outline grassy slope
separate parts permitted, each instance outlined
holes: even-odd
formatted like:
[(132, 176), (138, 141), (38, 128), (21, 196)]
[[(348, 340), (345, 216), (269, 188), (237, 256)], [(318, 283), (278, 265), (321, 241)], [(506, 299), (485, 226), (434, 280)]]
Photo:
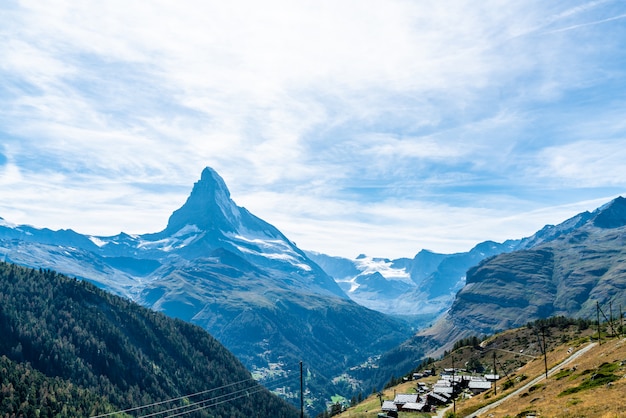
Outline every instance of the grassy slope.
[[(567, 365), (559, 373), (550, 376), (547, 382), (544, 380), (518, 395), (511, 397), (499, 406), (481, 415), (495, 418), (525, 416), (534, 412), (537, 416), (551, 417), (620, 417), (626, 415), (626, 401), (623, 396), (626, 389), (626, 367), (623, 362), (626, 358), (626, 339), (613, 339), (596, 346), (575, 361), (573, 366)], [(461, 417), (472, 411), (478, 403), (485, 403), (485, 394), (457, 404)], [(566, 344), (548, 353), (548, 360), (550, 364), (568, 356)], [(532, 376), (542, 373), (541, 361), (534, 361), (519, 372)], [(614, 376), (614, 381), (609, 384), (608, 376)]]
[[(613, 338), (595, 347), (558, 373), (550, 376), (548, 383), (544, 380), (508, 400), (481, 416), (496, 418), (524, 416), (528, 413), (535, 412), (542, 417), (575, 417), (579, 416), (610, 417), (626, 416), (626, 400), (623, 396), (626, 389), (626, 339)], [(485, 341), (482, 349), (463, 347), (453, 352), (457, 367), (473, 358), (478, 359), (490, 370), (495, 347), (498, 364), (498, 372), (502, 377), (498, 383), (497, 396), (492, 390), (469, 399), (458, 400), (456, 405), (459, 416), (465, 416), (490, 403), (516, 390), (534, 378), (543, 375), (545, 370), (544, 361), (540, 351), (535, 330), (524, 327), (499, 333)], [(548, 351), (547, 362), (550, 369), (571, 355), (570, 348), (575, 352), (588, 344), (593, 331), (589, 329), (580, 332), (575, 326), (562, 330), (551, 328), (547, 337)], [(361, 418), (375, 417), (380, 411), (379, 398), (373, 393), (365, 401), (338, 416)], [(393, 399), (395, 393), (415, 393), (415, 382), (406, 382), (383, 391), (384, 399)], [(449, 355), (434, 364), (436, 370), (451, 366), (453, 357)], [(505, 390), (507, 378), (502, 370), (506, 370), (513, 386)], [(418, 414), (400, 413), (400, 417), (418, 417)], [(436, 378), (426, 378), (426, 383), (432, 383)], [(594, 385), (594, 381), (601, 385)]]

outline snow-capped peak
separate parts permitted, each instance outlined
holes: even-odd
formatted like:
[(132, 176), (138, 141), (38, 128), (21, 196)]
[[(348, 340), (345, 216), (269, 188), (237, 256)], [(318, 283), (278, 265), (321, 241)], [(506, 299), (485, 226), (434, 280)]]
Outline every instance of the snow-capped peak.
[(412, 283), (409, 272), (402, 268), (394, 268), (391, 261), (387, 259), (375, 258), (361, 254), (354, 261), (358, 269), (363, 273), (360, 274), (372, 274), (378, 272), (387, 280), (400, 280), (408, 283)]
[(229, 191), (223, 179), (212, 169), (208, 167), (203, 170), (200, 180), (195, 183), (191, 193), (184, 205), (173, 213), (168, 221), (168, 225), (165, 231), (170, 235), (179, 231), (187, 225), (194, 224), (203, 231), (219, 230), (225, 232), (236, 231), (241, 219), (240, 208), (231, 200)]

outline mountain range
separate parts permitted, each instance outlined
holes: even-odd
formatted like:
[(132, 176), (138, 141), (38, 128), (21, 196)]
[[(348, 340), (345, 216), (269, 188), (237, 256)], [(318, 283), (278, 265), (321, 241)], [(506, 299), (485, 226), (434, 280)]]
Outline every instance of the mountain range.
[(313, 252), (305, 253), (329, 274), (352, 300), (371, 309), (404, 319), (414, 326), (421, 327), (437, 318), (450, 307), (456, 294), (465, 284), (465, 275), (467, 270), (485, 258), (498, 254), (515, 250), (521, 245), (521, 240), (502, 243), (487, 241), (479, 244), (467, 252), (451, 254), (442, 254), (423, 249), (412, 258), (387, 259), (368, 256), (362, 254), (354, 259), (341, 258)]
[(459, 293), (444, 319), (448, 326), (467, 332), (487, 334), (500, 330), (521, 326), (532, 320), (554, 316), (596, 318), (598, 305), (609, 316), (609, 309), (615, 308), (616, 315), (620, 307), (626, 306), (626, 199), (619, 197), (593, 212), (584, 212), (572, 218), (553, 230), (560, 232), (526, 250), (504, 254), (485, 260), (468, 271), (466, 285)]
[[(92, 282), (104, 289), (171, 316), (202, 326), (234, 353), (262, 382), (295, 371), (301, 359), (306, 363), (309, 412), (321, 410), (331, 395), (367, 390), (415, 366), (423, 357), (439, 355), (459, 338), (493, 332), (550, 315), (591, 316), (596, 304), (624, 303), (625, 266), (626, 200), (620, 197), (593, 212), (584, 212), (558, 225), (548, 225), (530, 237), (498, 243), (486, 240), (465, 253), (440, 254), (422, 249), (414, 258), (386, 259), (361, 255), (352, 260), (301, 250), (273, 226), (233, 203), (223, 179), (212, 169), (205, 168), (184, 204), (172, 213), (163, 231), (141, 235), (89, 236), (69, 230), (55, 231), (10, 223), (0, 218), (0, 257), (7, 261), (31, 267), (51, 269)], [(299, 388), (287, 385), (280, 392), (293, 398)]]
[[(31, 267), (50, 269), (95, 283), (99, 287), (171, 316), (191, 322), (205, 328), (231, 351), (262, 381), (298, 370), (301, 359), (307, 367), (310, 408), (315, 411), (321, 410), (332, 394), (358, 390), (354, 383), (341, 378), (344, 371), (357, 365), (368, 364), (372, 357), (395, 346), (412, 334), (406, 323), (360, 305), (351, 300), (334, 280), (277, 229), (234, 203), (222, 178), (212, 169), (206, 167), (185, 203), (171, 215), (166, 227), (160, 232), (140, 235), (88, 236), (69, 230), (54, 231), (0, 221), (0, 256), (6, 261)], [(281, 391), (295, 397), (300, 387), (285, 386)]]
[(580, 215), (557, 226), (547, 226), (530, 237), (506, 240), (502, 243), (487, 241), (478, 244), (468, 251), (450, 254), (435, 253), (428, 250), (421, 250), (412, 258), (389, 259), (372, 257), (362, 254), (353, 259), (342, 258), (308, 251), (307, 255), (328, 273), (351, 299), (364, 306), (391, 315), (401, 317), (417, 327), (421, 327), (437, 318), (449, 309), (454, 301), (457, 293), (466, 285), (467, 271), (485, 259), (498, 255), (532, 248), (544, 242), (550, 241), (580, 226), (586, 216)]
[(471, 336), (483, 336), (511, 328), (521, 326), (538, 319), (556, 316), (593, 319), (600, 315), (603, 321), (615, 316), (626, 306), (626, 199), (619, 197), (592, 212), (583, 212), (555, 226), (549, 225), (530, 237), (522, 240), (521, 249), (487, 258), (467, 271), (466, 284), (456, 295), (450, 309), (431, 326), (418, 332), (412, 338), (381, 356), (379, 367), (396, 372), (410, 369), (416, 358), (437, 357), (447, 350), (459, 339)]

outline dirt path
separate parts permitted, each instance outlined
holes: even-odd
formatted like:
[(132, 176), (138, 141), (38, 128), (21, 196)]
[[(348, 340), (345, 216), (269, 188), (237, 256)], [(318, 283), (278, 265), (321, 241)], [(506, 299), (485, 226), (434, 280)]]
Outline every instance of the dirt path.
[[(520, 394), (539, 382), (545, 378), (545, 374), (542, 375), (532, 380), (503, 398), (488, 405), (478, 410), (471, 414), (466, 416), (466, 418), (475, 418), (500, 405), (509, 398)], [(575, 360), (582, 355), (597, 345), (597, 343), (590, 343), (590, 344), (582, 348), (549, 370), (548, 376), (560, 370), (564, 366)]]
[(443, 418), (446, 412), (453, 409), (453, 405), (452, 405), (447, 406), (447, 407), (439, 409), (436, 416), (438, 418)]

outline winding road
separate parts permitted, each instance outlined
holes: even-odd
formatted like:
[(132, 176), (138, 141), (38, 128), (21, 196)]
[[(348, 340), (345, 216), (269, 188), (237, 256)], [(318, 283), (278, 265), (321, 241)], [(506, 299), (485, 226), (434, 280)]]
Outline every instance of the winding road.
[[(545, 374), (542, 374), (509, 394), (503, 398), (496, 401), (478, 410), (471, 414), (466, 416), (466, 418), (475, 418), (498, 406), (511, 397), (518, 395), (525, 391), (545, 378)], [(596, 343), (591, 343), (577, 351), (552, 368), (548, 372), (548, 376), (558, 371), (562, 368), (590, 350), (598, 344)]]

